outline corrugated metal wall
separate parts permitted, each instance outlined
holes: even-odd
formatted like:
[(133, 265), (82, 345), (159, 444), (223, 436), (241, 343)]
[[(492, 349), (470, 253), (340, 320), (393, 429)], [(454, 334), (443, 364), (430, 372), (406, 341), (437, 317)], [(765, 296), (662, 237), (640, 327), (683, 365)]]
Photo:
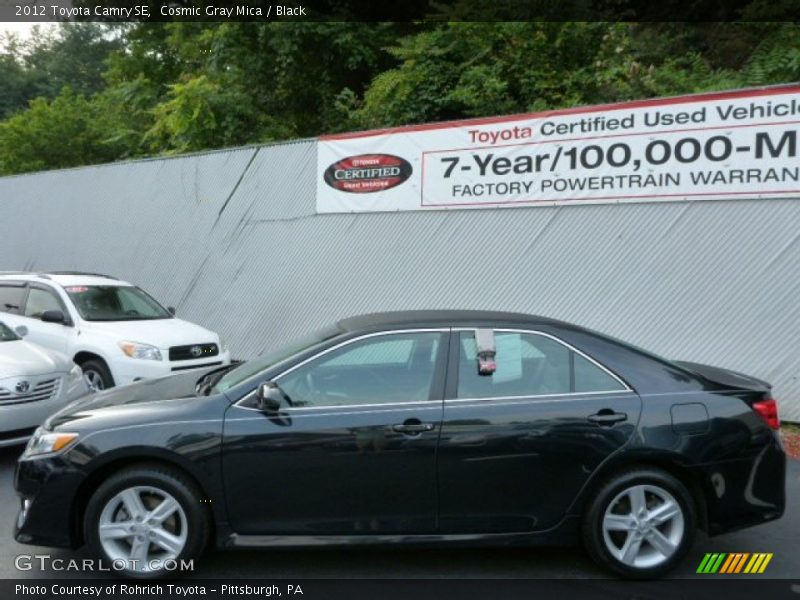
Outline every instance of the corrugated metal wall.
[(293, 143), (53, 172), (0, 179), (0, 269), (73, 269), (111, 273), (139, 284), (185, 317), (223, 333), (237, 357), (250, 358), (271, 344), (289, 339), (347, 315), (383, 310), (421, 308), (474, 308), (522, 311), (561, 318), (609, 333), (667, 356), (719, 365), (749, 373), (775, 383), (783, 419), (800, 421), (800, 200), (746, 200), (346, 215), (315, 215), (315, 140)]

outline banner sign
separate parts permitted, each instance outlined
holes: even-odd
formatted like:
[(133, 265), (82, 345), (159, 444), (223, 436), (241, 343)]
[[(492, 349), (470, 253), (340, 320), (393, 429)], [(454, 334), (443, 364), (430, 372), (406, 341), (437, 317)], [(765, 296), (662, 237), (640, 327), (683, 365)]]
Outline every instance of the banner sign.
[(323, 213), (453, 209), (743, 198), (800, 197), (800, 162), (798, 158), (798, 131), (800, 127), (800, 86), (780, 87), (660, 99), (532, 114), (416, 126), (324, 137), (318, 142), (317, 211)]

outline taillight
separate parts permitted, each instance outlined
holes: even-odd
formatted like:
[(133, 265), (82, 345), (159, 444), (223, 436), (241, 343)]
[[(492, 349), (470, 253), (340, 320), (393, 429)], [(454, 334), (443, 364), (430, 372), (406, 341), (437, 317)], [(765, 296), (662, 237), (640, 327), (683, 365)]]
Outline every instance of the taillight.
[(777, 430), (780, 426), (780, 422), (778, 417), (776, 401), (772, 398), (765, 399), (767, 400), (754, 403), (752, 407), (768, 425), (772, 429)]

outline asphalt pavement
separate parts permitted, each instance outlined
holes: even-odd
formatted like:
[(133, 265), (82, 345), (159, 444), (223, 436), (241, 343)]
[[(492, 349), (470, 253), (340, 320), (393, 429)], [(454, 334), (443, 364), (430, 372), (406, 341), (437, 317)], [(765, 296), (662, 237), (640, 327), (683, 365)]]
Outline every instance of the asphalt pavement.
[[(210, 551), (196, 563), (196, 571), (187, 578), (284, 578), (288, 579), (347, 578), (408, 579), (463, 578), (604, 578), (608, 575), (592, 563), (581, 548), (466, 548), (362, 549)], [(765, 574), (771, 578), (800, 579), (800, 554), (797, 550), (800, 539), (800, 461), (791, 460), (788, 465), (787, 482), (787, 511), (782, 519), (756, 527), (712, 538), (700, 533), (689, 556), (672, 576), (678, 578), (710, 577), (694, 573), (706, 552), (769, 552), (775, 554)], [(0, 579), (22, 578), (30, 579), (98, 577), (97, 573), (61, 572), (39, 569), (35, 562), (30, 570), (20, 571), (14, 566), (19, 555), (46, 554), (53, 558), (80, 559), (85, 557), (84, 552), (20, 545), (13, 540), (12, 530), (19, 504), (13, 488), (14, 464), (21, 449), (0, 449)]]

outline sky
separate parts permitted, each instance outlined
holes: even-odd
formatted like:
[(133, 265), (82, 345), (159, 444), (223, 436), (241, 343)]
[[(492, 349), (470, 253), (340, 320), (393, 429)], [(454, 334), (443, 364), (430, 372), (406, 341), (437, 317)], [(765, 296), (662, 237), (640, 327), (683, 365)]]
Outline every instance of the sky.
[(0, 33), (8, 33), (13, 32), (18, 34), (22, 39), (29, 37), (32, 29), (37, 24), (43, 28), (51, 27), (54, 25), (50, 23), (18, 22), (0, 22)]

